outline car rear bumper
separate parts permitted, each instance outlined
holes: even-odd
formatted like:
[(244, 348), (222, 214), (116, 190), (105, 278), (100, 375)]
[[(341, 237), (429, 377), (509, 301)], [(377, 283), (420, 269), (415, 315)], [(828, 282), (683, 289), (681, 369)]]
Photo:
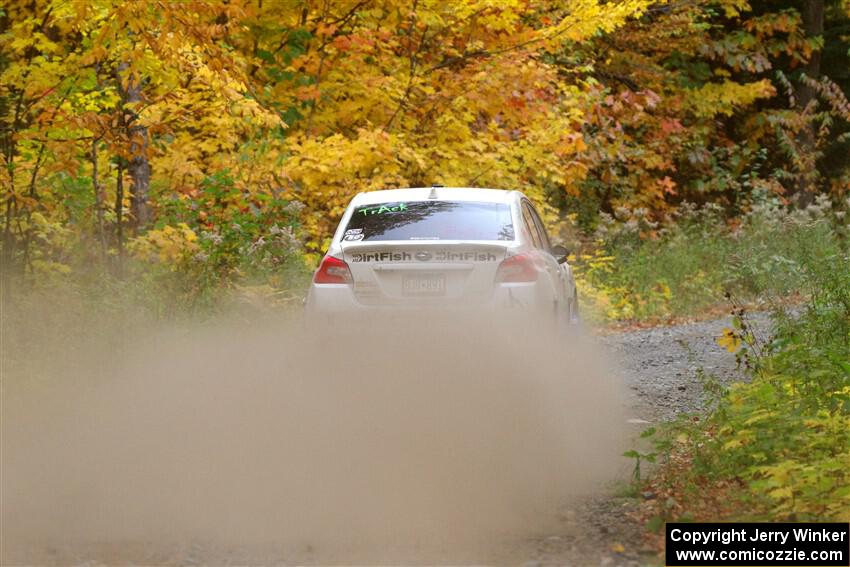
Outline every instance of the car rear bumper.
[(531, 310), (543, 307), (537, 283), (503, 283), (494, 287), (491, 294), (453, 299), (431, 298), (414, 298), (402, 300), (392, 300), (382, 301), (373, 299), (368, 302), (362, 301), (351, 286), (338, 284), (312, 284), (305, 302), (307, 314), (382, 313), (390, 313), (402, 311), (452, 311), (475, 310)]

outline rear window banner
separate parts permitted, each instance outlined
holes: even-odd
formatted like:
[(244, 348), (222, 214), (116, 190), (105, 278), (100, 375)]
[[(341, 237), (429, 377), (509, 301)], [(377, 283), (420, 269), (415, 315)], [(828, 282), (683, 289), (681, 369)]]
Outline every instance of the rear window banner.
[(428, 252), (426, 253), (419, 252), (414, 254), (410, 252), (393, 252), (383, 251), (379, 252), (359, 253), (352, 254), (351, 261), (355, 263), (368, 262), (410, 262), (414, 260), (421, 262), (431, 261), (436, 262), (496, 262), (499, 258), (493, 252), (436, 250), (432, 253)]
[(505, 203), (466, 201), (430, 201), (391, 202), (361, 206), (355, 209), (343, 235), (343, 241), (435, 240), (494, 241), (509, 241), (514, 239), (514, 230), (510, 207)]

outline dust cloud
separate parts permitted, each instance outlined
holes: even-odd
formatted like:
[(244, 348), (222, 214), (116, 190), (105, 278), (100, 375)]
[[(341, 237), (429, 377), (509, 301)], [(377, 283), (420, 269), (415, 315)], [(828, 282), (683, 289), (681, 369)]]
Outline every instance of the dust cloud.
[(591, 340), (577, 332), (564, 336), (528, 324), (481, 314), (472, 317), (407, 315), (390, 319), (352, 318), (321, 326), (309, 325), (299, 317), (276, 320), (240, 317), (204, 324), (149, 325), (115, 334), (86, 328), (90, 323), (66, 322), (34, 329), (4, 318), (2, 426), (2, 564), (187, 564), (518, 563), (521, 542), (556, 529), (558, 508), (601, 487), (623, 469), (623, 396), (617, 381)]

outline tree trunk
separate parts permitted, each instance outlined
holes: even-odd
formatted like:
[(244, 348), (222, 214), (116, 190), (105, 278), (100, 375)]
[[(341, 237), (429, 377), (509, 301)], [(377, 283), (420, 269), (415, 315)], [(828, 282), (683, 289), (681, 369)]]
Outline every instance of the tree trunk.
[(5, 301), (9, 292), (14, 261), (16, 240), (12, 230), (12, 222), (15, 215), (15, 200), (14, 196), (10, 194), (5, 203), (4, 223), (2, 243), (2, 251), (0, 254), (0, 284), (2, 297), (0, 300)]
[[(801, 131), (798, 136), (799, 150), (804, 157), (804, 162), (811, 171), (803, 171), (799, 172), (796, 190), (798, 207), (804, 208), (813, 202), (816, 189), (815, 185), (819, 177), (816, 171), (816, 160), (813, 155), (816, 150), (816, 137), (815, 126), (810, 121)], [(803, 0), (801, 10), (803, 29), (807, 38), (811, 39), (823, 35), (824, 29), (824, 0)], [(797, 84), (795, 94), (800, 111), (804, 111), (815, 100), (816, 92), (810, 83), (800, 80)], [(821, 50), (815, 50), (801, 70), (812, 82), (820, 79), (821, 55)]]
[(123, 278), (124, 252), (123, 225), (123, 201), (124, 197), (123, 178), (124, 171), (122, 158), (119, 158), (117, 172), (114, 211), (116, 222), (116, 239), (118, 251), (117, 258), (117, 274), (119, 278)]
[[(824, 0), (803, 0), (801, 8), (803, 29), (807, 38), (812, 39), (824, 34)], [(808, 61), (800, 70), (813, 80), (820, 79), (821, 51), (817, 50), (812, 52)], [(815, 96), (815, 90), (809, 85), (799, 82), (797, 88), (797, 99), (801, 108), (805, 108)]]
[(105, 190), (99, 181), (98, 166), (98, 146), (99, 139), (96, 138), (92, 140), (92, 144), (90, 157), (92, 165), (92, 182), (95, 199), (97, 230), (97, 235), (100, 247), (101, 263), (105, 262), (107, 253), (107, 248), (104, 224)]
[[(4, 168), (7, 177), (4, 181), (5, 205), (2, 244), (2, 253), (0, 253), (0, 276), (3, 280), (5, 290), (9, 290), (10, 277), (16, 267), (18, 241), (13, 228), (13, 222), (18, 218), (18, 200), (16, 194), (16, 173), (14, 165), (14, 160), (17, 155), (17, 134), (23, 127), (20, 117), (22, 94), (18, 95), (11, 127), (0, 130), (0, 143), (4, 156)], [(12, 106), (10, 99), (2, 99), (0, 103), (0, 110), (4, 111), (4, 116)]]
[[(130, 143), (130, 156), (127, 171), (131, 179), (131, 198), (130, 209), (133, 225), (137, 231), (145, 227), (150, 221), (152, 217), (149, 202), (149, 190), (151, 171), (147, 154), (149, 143), (149, 135), (146, 127), (138, 123), (138, 115), (134, 110), (126, 108), (126, 104), (142, 102), (141, 81), (133, 82), (130, 77), (126, 90), (122, 89), (122, 96), (125, 106), (124, 113), (127, 126), (127, 133)], [(123, 63), (119, 68), (119, 83), (122, 73), (126, 71), (127, 65)]]

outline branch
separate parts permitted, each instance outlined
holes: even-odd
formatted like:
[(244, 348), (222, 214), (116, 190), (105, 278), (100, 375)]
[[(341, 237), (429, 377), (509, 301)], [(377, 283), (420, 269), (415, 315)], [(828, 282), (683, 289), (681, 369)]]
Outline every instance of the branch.
[(529, 39), (507, 47), (495, 50), (478, 50), (460, 55), (462, 56), (451, 57), (424, 71), (428, 73), (471, 59), (477, 59), (497, 56), (524, 48), (530, 45), (541, 42), (554, 39), (564, 34), (574, 26), (576, 22), (573, 22), (558, 31)]
[[(413, 87), (413, 83), (418, 63), (418, 57), (424, 48), (426, 35), (428, 30), (427, 24), (424, 29), (417, 49), (410, 54), (410, 65), (408, 81), (405, 91), (397, 107), (381, 131), (388, 131), (396, 117), (403, 109), (406, 105)], [(412, 40), (415, 27), (416, 17), (416, 9), (418, 5), (418, 0), (415, 0), (413, 7), (412, 12), (409, 38)]]

